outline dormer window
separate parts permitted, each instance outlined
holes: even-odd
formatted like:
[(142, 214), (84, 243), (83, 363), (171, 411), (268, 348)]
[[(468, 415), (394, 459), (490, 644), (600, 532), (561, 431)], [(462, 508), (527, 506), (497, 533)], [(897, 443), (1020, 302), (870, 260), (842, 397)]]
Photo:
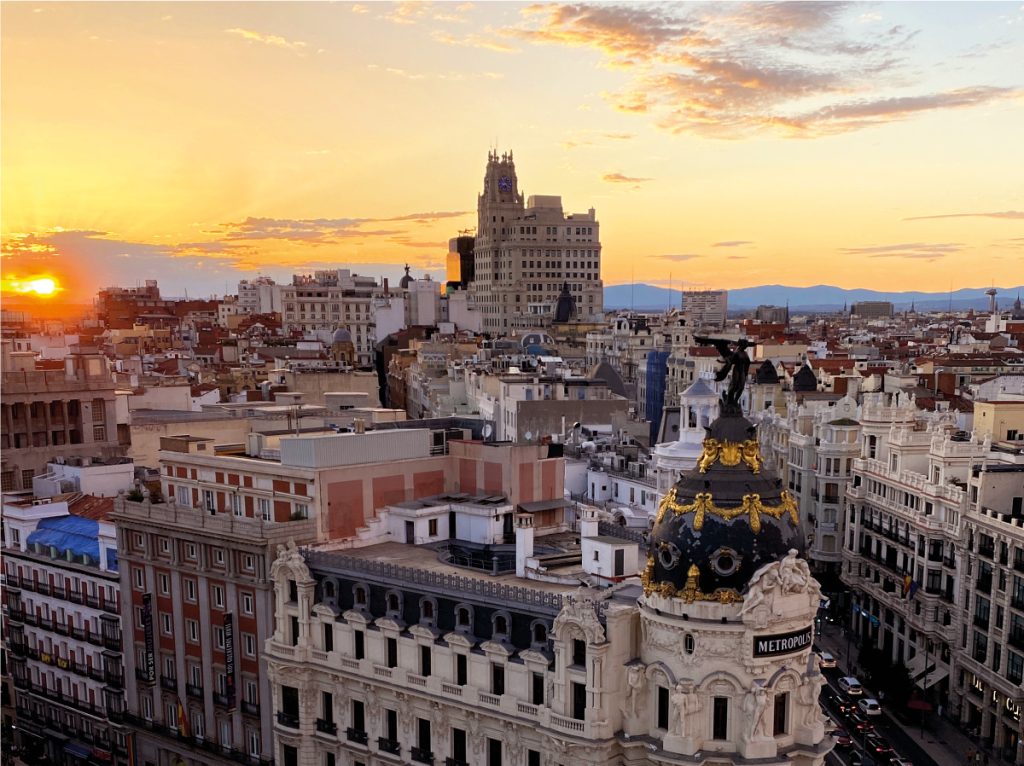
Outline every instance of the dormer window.
[(494, 638), (507, 638), (509, 633), (509, 619), (507, 615), (499, 613), (494, 616), (492, 626)]
[(367, 607), (367, 589), (363, 586), (355, 586), (354, 593), (354, 604), (359, 607)]
[(460, 630), (467, 631), (472, 628), (472, 612), (470, 607), (466, 606), (458, 606), (456, 609), (456, 627)]
[(434, 601), (428, 598), (425, 598), (420, 600), (420, 620), (421, 624), (432, 625), (435, 623), (436, 607)]
[(401, 600), (399, 596), (396, 592), (389, 592), (386, 597), (387, 609), (388, 615), (399, 615), (401, 612)]
[(533, 625), (533, 645), (542, 645), (547, 643), (548, 636), (547, 627), (545, 624), (538, 622)]
[(333, 600), (336, 594), (334, 582), (326, 579), (323, 583), (323, 595), (325, 599), (329, 599)]

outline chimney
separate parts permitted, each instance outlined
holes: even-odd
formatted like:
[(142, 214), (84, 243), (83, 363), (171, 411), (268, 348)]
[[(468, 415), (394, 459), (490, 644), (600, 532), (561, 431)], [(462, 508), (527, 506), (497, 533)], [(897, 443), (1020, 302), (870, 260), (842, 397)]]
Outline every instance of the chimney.
[(526, 578), (527, 559), (532, 558), (534, 553), (534, 535), (533, 516), (528, 513), (518, 513), (515, 517), (516, 565), (516, 577)]
[(385, 276), (383, 279), (383, 291), (385, 296), (389, 296), (389, 279)]
[(580, 518), (580, 534), (581, 538), (592, 538), (599, 536), (598, 525), (598, 509), (594, 507), (583, 507)]
[(365, 420), (362, 418), (355, 418), (353, 421), (354, 433), (359, 434), (365, 434)]

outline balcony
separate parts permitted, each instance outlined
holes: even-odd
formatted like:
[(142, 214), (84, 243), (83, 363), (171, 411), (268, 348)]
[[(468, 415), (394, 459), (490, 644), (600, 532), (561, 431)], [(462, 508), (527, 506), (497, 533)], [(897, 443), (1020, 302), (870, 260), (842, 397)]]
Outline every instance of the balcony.
[(118, 652), (122, 651), (122, 642), (120, 636), (115, 637), (104, 635), (102, 638), (102, 644), (106, 649)]
[(332, 721), (320, 718), (316, 719), (316, 729), (318, 732), (328, 734), (333, 736), (337, 734), (337, 724)]
[(975, 615), (973, 619), (973, 624), (978, 627), (985, 629), (989, 628), (989, 618), (986, 614), (986, 616)]
[(255, 755), (231, 748), (226, 748), (205, 738), (187, 737), (174, 728), (126, 713), (123, 718), (134, 727), (141, 730), (145, 730), (161, 736), (173, 742), (177, 748), (181, 749), (182, 745), (224, 756), (237, 763), (247, 766), (274, 766), (274, 759), (263, 759)]
[(952, 569), (956, 569), (956, 562), (955, 557), (945, 557), (942, 562), (943, 566)]
[(213, 692), (213, 701), (215, 705), (224, 708), (230, 707), (230, 699), (228, 695), (217, 692)]
[(976, 590), (986, 594), (991, 594), (992, 580), (991, 574), (986, 576), (979, 576), (976, 582)]
[(411, 748), (411, 757), (413, 761), (426, 764), (433, 764), (434, 758), (434, 754), (430, 751), (426, 749), (415, 747)]
[(164, 675), (160, 675), (160, 684), (162, 688), (169, 691), (176, 692), (178, 687), (176, 678)]
[(468, 762), (463, 760), (456, 759), (456, 758), (449, 757), (445, 759), (445, 766), (469, 766)]
[(201, 699), (203, 698), (203, 686), (191, 683), (186, 683), (186, 696)]
[(363, 745), (368, 745), (368, 733), (365, 731), (349, 727), (346, 731), (346, 737), (348, 741)]
[(124, 676), (120, 669), (115, 670), (109, 669), (105, 669), (103, 673), (103, 679), (106, 684), (116, 688), (123, 688)]
[(135, 670), (135, 676), (137, 680), (146, 683), (154, 683), (156, 679), (150, 679), (147, 672), (144, 668), (136, 667)]
[(260, 714), (260, 707), (258, 703), (256, 703), (245, 701), (241, 701), (241, 710), (244, 715), (256, 716), (257, 718)]
[(994, 545), (979, 545), (978, 550), (979, 555), (989, 559), (993, 559), (995, 552)]
[(26, 656), (28, 649), (27, 643), (23, 641), (18, 642), (11, 640), (9, 644), (10, 651), (17, 656)]
[(289, 728), (298, 729), (299, 727), (299, 718), (297, 714), (287, 713), (280, 710), (277, 714), (277, 722), (281, 725)]
[(821, 499), (825, 503), (834, 504), (838, 504), (840, 500), (838, 495), (828, 494), (824, 494)]
[(1011, 630), (1008, 637), (1008, 643), (1014, 647), (1024, 649), (1024, 631), (1016, 630), (1017, 631)]
[(378, 749), (382, 752), (389, 753), (395, 755), (400, 755), (401, 749), (400, 743), (398, 741), (384, 737), (378, 737)]

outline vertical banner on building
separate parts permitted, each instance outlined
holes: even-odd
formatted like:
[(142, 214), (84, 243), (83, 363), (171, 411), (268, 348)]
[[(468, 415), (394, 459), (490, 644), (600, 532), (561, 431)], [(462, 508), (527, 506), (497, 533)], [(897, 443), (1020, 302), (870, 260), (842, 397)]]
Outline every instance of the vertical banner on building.
[(152, 593), (144, 593), (142, 599), (142, 620), (144, 632), (145, 650), (145, 667), (146, 677), (149, 682), (155, 682), (156, 676), (153, 624), (152, 601)]
[(235, 659), (233, 613), (225, 612), (223, 619), (223, 627), (225, 647), (225, 676), (226, 676), (224, 693), (227, 698), (229, 708), (234, 708), (236, 699), (235, 678)]

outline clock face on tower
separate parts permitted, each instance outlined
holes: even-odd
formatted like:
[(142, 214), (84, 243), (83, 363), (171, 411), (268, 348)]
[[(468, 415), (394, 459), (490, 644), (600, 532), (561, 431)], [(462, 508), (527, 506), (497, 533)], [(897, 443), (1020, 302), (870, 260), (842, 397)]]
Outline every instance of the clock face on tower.
[(504, 192), (510, 192), (512, 189), (512, 181), (508, 176), (504, 176), (498, 179), (498, 185), (499, 191)]

